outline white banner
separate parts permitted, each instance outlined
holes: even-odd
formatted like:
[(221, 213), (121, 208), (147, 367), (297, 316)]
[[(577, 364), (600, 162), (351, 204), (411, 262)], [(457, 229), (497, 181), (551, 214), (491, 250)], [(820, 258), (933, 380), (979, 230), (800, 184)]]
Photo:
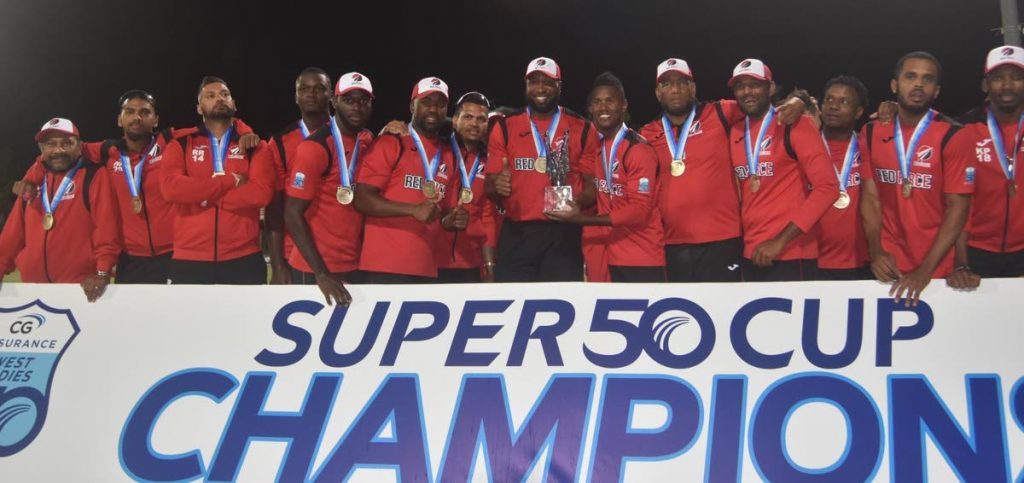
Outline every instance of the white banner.
[(544, 284), (433, 286), (351, 286), (354, 303), (348, 310), (325, 306), (317, 287), (112, 286), (98, 303), (88, 304), (77, 286), (4, 285), (0, 294), (0, 479), (5, 482), (240, 480), (245, 481), (628, 481), (1020, 481), (1024, 460), (1023, 280), (986, 280), (976, 293), (956, 293), (934, 280), (916, 309), (893, 303), (883, 285), (871, 282), (672, 285)]

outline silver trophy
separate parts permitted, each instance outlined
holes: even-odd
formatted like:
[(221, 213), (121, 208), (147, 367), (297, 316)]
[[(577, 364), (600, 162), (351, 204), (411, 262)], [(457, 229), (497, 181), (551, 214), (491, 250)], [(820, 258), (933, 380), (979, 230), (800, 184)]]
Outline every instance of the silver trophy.
[[(568, 204), (573, 198), (572, 187), (567, 184), (567, 178), (569, 170), (569, 132), (567, 129), (559, 142), (548, 144), (547, 173), (550, 185), (545, 187), (544, 198), (544, 210), (549, 212), (570, 210)], [(545, 144), (549, 141), (545, 138)]]

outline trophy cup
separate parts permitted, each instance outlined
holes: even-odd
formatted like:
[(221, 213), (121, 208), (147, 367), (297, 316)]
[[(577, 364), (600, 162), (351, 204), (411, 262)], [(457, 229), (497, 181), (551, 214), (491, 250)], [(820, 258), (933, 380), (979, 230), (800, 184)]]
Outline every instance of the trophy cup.
[(547, 163), (547, 174), (549, 178), (550, 185), (545, 187), (544, 196), (544, 212), (569, 211), (568, 203), (573, 199), (572, 187), (567, 184), (567, 177), (569, 169), (569, 131), (566, 129), (559, 143), (549, 144)]

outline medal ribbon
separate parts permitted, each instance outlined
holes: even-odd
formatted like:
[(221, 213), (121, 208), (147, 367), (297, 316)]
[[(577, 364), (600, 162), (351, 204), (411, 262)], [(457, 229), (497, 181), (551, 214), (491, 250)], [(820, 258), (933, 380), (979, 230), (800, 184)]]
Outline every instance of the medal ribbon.
[(434, 181), (434, 176), (440, 164), (441, 156), (441, 152), (440, 145), (438, 148), (433, 159), (428, 162), (427, 155), (420, 137), (413, 126), (410, 123), (408, 127), (410, 135), (419, 154), (424, 170), (424, 176), (427, 181)]
[(303, 139), (304, 139), (308, 138), (311, 133), (310, 132), (308, 128), (302, 119), (301, 118), (298, 122), (299, 127), (302, 133), (302, 135)]
[(336, 122), (335, 118), (332, 115), (329, 122), (337, 153), (339, 176), (341, 186), (347, 188), (351, 187), (351, 180), (355, 170), (358, 160), (360, 145), (357, 138), (352, 155), (351, 164), (349, 164), (345, 153), (345, 149), (341, 131)]
[(934, 111), (930, 109), (918, 123), (913, 132), (909, 143), (904, 150), (904, 144), (901, 126), (898, 115), (895, 121), (895, 131), (894, 136), (899, 167), (903, 180), (909, 180), (912, 160), (916, 147), (924, 133), (930, 125), (934, 115)]
[(612, 188), (613, 184), (613, 163), (620, 144), (628, 131), (623, 123), (613, 139), (610, 154), (605, 150), (604, 140), (604, 136), (600, 136), (602, 141), (601, 150), (602, 161), (605, 172), (607, 187), (610, 193), (614, 191)]
[(1024, 114), (1023, 112), (1018, 122), (1014, 145), (1013, 155), (1010, 156), (1006, 153), (1001, 131), (993, 113), (987, 109), (987, 125), (992, 139), (999, 163), (1008, 181), (1014, 181), (1018, 154), (1022, 135), (1022, 128), (1024, 128)]
[(69, 186), (77, 172), (83, 166), (83, 160), (80, 158), (75, 166), (68, 171), (59, 185), (54, 195), (52, 202), (49, 197), (48, 185), (46, 176), (43, 176), (41, 201), (44, 212), (52, 216), (55, 211), (62, 200)]
[(750, 134), (750, 119), (748, 115), (744, 122), (745, 132), (744, 136), (747, 161), (749, 176), (756, 176), (759, 172), (759, 159), (761, 152), (761, 144), (768, 128), (773, 122), (775, 113), (773, 108), (769, 108), (768, 112), (764, 117), (753, 146), (757, 147), (752, 149)]
[(532, 118), (532, 113), (529, 107), (527, 107), (527, 112), (533, 138), (538, 157), (542, 157), (547, 158), (548, 152), (548, 143), (555, 137), (561, 114), (561, 107), (557, 107), (554, 114), (551, 119), (551, 122), (544, 139), (542, 139), (539, 131)]
[(479, 151), (476, 155), (471, 168), (467, 174), (463, 157), (454, 134), (449, 138), (451, 144), (452, 150), (456, 160), (459, 170), (463, 188), (471, 189), (472, 184), (472, 180), (471, 176), (475, 176), (479, 167), (480, 159)]
[[(833, 169), (835, 170), (840, 186), (840, 191), (846, 191), (848, 186), (849, 176), (854, 160), (859, 152), (858, 139), (858, 133), (852, 132), (843, 162), (842, 167), (842, 171), (836, 170), (833, 164)], [(831, 161), (831, 150), (823, 133), (822, 138)]]
[(210, 140), (211, 150), (213, 157), (213, 170), (215, 174), (224, 174), (224, 162), (230, 142), (231, 136), (233, 132), (233, 127), (229, 127), (225, 132), (222, 138), (218, 140), (209, 130), (207, 133)]
[(690, 129), (694, 120), (696, 111), (696, 105), (691, 110), (686, 121), (681, 128), (677, 141), (673, 133), (671, 124), (667, 114), (663, 116), (662, 120), (663, 128), (672, 160), (681, 160), (685, 154), (685, 148), (688, 138)]
[(140, 198), (140, 191), (143, 179), (143, 174), (144, 166), (156, 143), (155, 137), (152, 142), (142, 155), (138, 164), (134, 169), (131, 166), (130, 157), (123, 152), (119, 153), (122, 164), (124, 176), (129, 187), (130, 195), (134, 198)]

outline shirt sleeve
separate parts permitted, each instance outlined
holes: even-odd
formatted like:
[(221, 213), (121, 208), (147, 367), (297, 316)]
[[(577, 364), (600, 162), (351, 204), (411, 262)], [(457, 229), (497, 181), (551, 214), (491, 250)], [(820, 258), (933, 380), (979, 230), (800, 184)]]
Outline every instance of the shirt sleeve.
[(395, 135), (385, 135), (377, 138), (368, 148), (357, 174), (357, 182), (382, 189), (386, 187), (390, 179), (393, 168), (397, 161), (401, 140)]
[(798, 163), (812, 187), (809, 195), (795, 212), (792, 222), (805, 233), (809, 232), (821, 217), (837, 199), (839, 194), (838, 185), (838, 180), (835, 174), (834, 167), (827, 153), (818, 133), (807, 120), (801, 118), (791, 129), (791, 141), (798, 158)]
[[(738, 104), (735, 100), (723, 100), (725, 99), (715, 102), (719, 108), (721, 108), (726, 120), (729, 124), (730, 127), (743, 120), (745, 116), (745, 114), (740, 108)], [(718, 115), (716, 112), (715, 114), (716, 118)], [(716, 106), (712, 105), (713, 109)]]
[(625, 158), (626, 178), (623, 183), (623, 196), (627, 202), (623, 204), (613, 203), (609, 216), (613, 226), (618, 227), (641, 228), (649, 222), (649, 214), (654, 208), (655, 201), (653, 193), (657, 182), (657, 166), (658, 162), (656, 153), (650, 145), (645, 143), (638, 143), (628, 150)]
[(599, 151), (598, 132), (595, 126), (591, 125), (589, 130), (588, 137), (584, 142), (583, 150), (579, 159), (578, 169), (581, 174), (587, 176), (592, 177), (596, 177), (596, 165), (600, 156)]
[[(229, 210), (260, 208), (267, 206), (273, 197), (274, 176), (271, 156), (268, 147), (265, 142), (261, 141), (254, 152), (246, 174), (248, 178), (245, 184), (228, 191), (219, 202), (221, 208)], [(234, 187), (234, 176), (229, 174), (218, 178), (228, 178)]]
[(862, 182), (865, 180), (874, 180), (871, 156), (871, 149), (869, 137), (867, 134), (869, 131), (869, 124), (865, 124), (858, 137), (860, 164), (860, 171)]
[(315, 199), (323, 181), (322, 174), (327, 167), (329, 154), (322, 144), (310, 140), (305, 140), (299, 144), (285, 183), (285, 192), (287, 196), (309, 201)]
[(489, 161), (485, 166), (484, 174), (495, 174), (500, 173), (503, 169), (503, 164), (507, 157), (506, 141), (503, 131), (498, 123), (508, 122), (506, 120), (500, 120), (495, 122), (488, 139), (488, 153), (487, 158)]
[(285, 170), (285, 166), (280, 154), (280, 148), (277, 138), (272, 138), (268, 143), (268, 149), (270, 152), (274, 169), (275, 179), (274, 191), (283, 191), (289, 175), (288, 171)]
[(968, 130), (951, 127), (950, 129), (957, 131), (949, 133), (951, 137), (942, 149), (943, 159), (943, 192), (949, 194), (973, 194), (975, 187), (976, 158), (974, 154), (974, 144)]
[(90, 189), (91, 218), (93, 222), (92, 243), (97, 271), (110, 272), (117, 261), (122, 249), (120, 213), (117, 206), (116, 197), (107, 170), (100, 168), (94, 175)]
[(163, 153), (153, 161), (162, 163), (161, 172), (161, 190), (166, 200), (173, 203), (186, 204), (198, 204), (204, 201), (217, 200), (227, 191), (233, 188), (235, 181), (233, 176), (221, 176), (205, 178), (199, 178), (193, 177), (188, 174), (183, 151), (180, 144), (176, 139), (167, 144)]

